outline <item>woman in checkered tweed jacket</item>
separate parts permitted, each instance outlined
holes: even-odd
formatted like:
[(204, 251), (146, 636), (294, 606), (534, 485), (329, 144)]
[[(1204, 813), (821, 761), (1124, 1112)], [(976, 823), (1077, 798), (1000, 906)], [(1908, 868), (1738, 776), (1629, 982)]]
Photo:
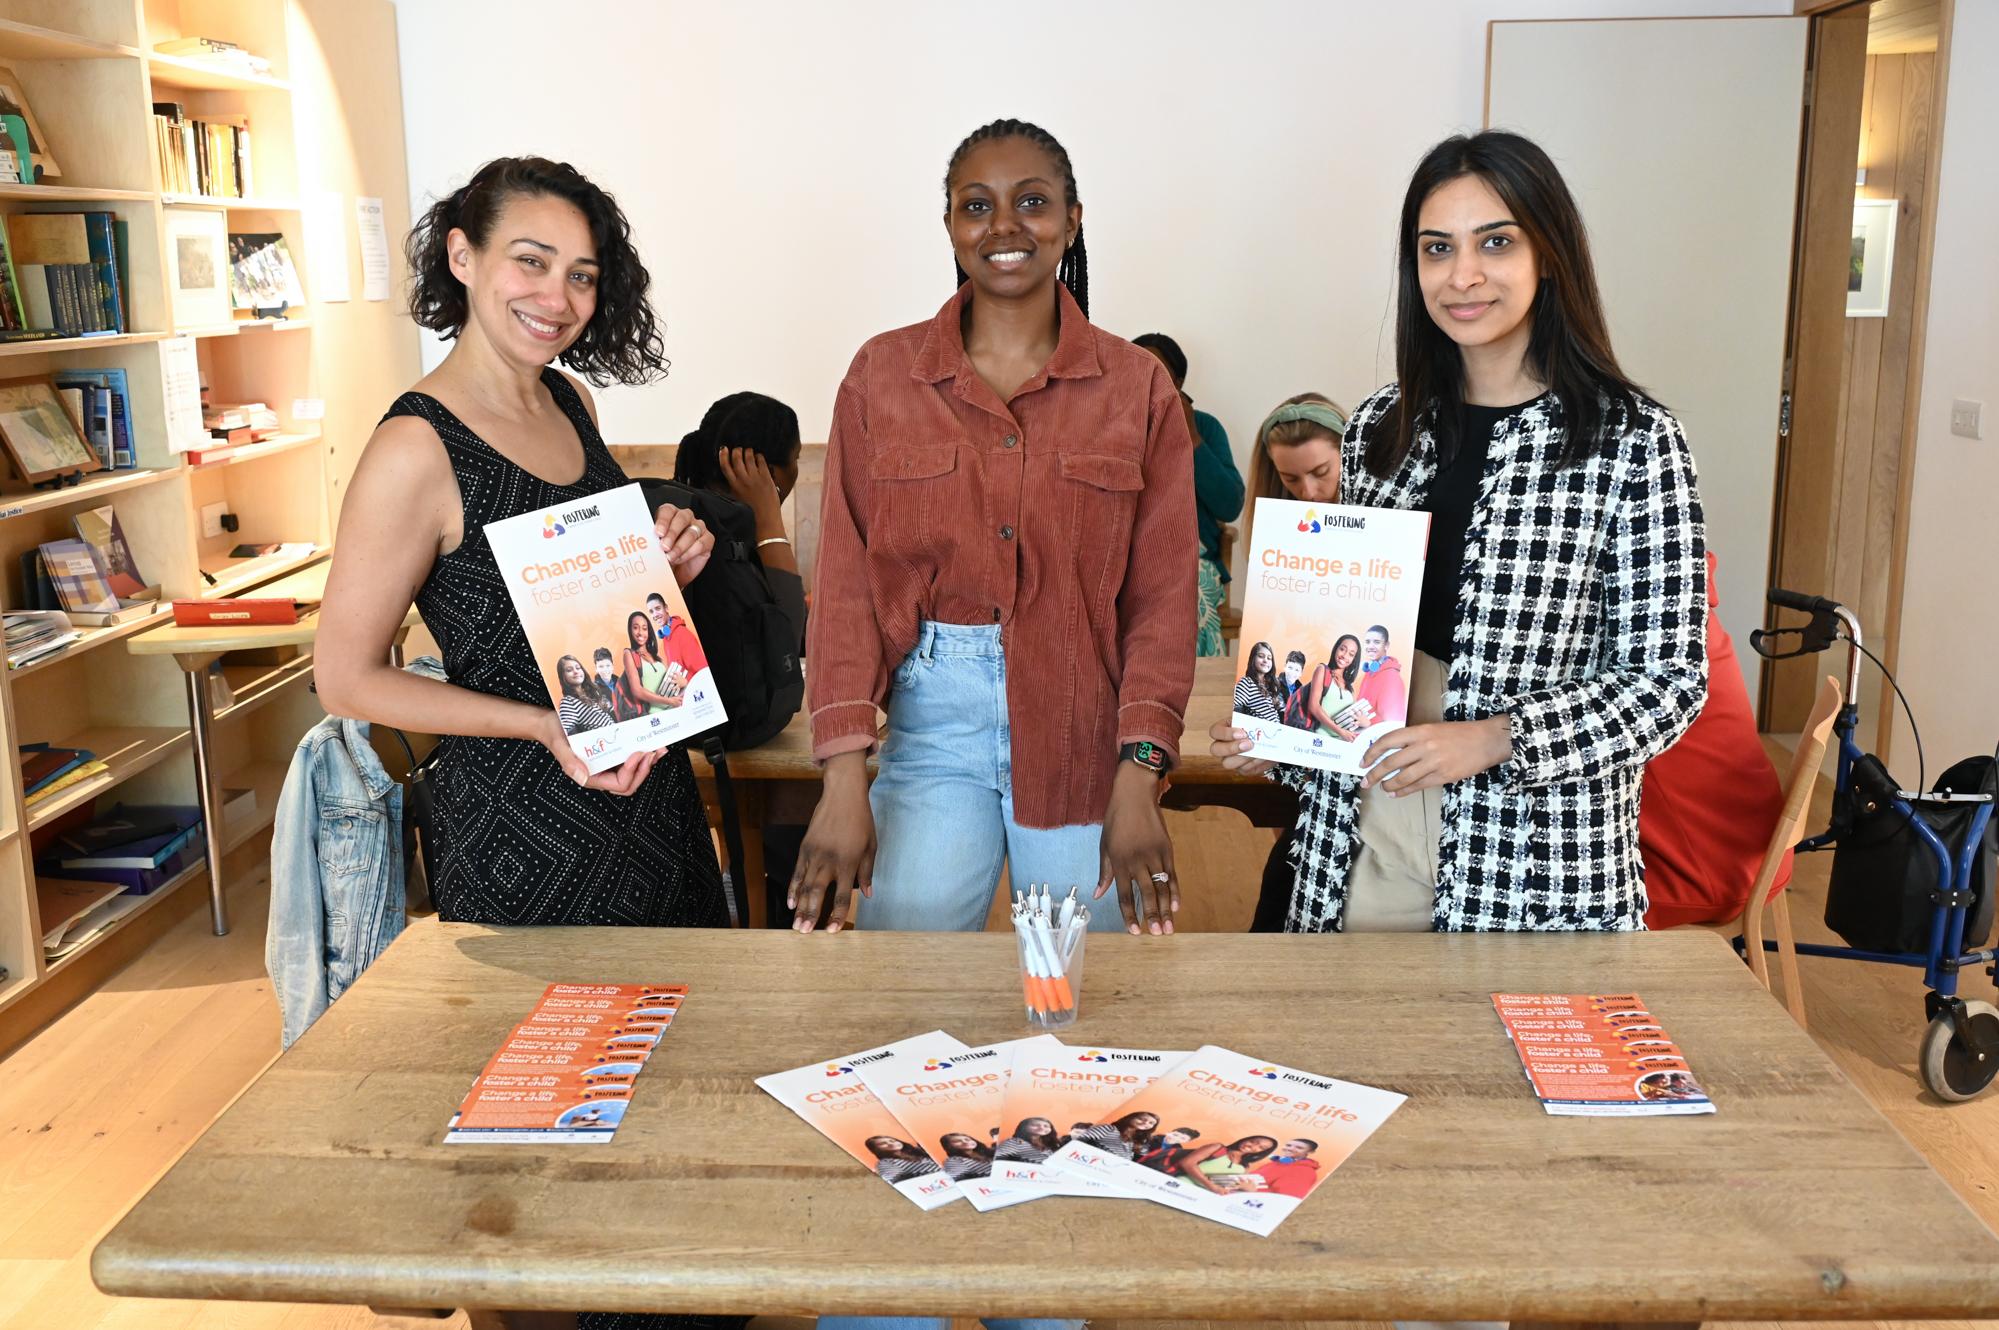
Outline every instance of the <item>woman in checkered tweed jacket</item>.
[[(1288, 931), (1327, 931), (1355, 924), (1443, 930), (1639, 930), (1646, 906), (1636, 828), (1644, 764), (1673, 743), (1699, 713), (1706, 691), (1704, 531), (1691, 456), (1677, 421), (1623, 376), (1611, 352), (1580, 215), (1553, 162), (1526, 138), (1490, 131), (1441, 143), (1419, 164), (1404, 204), (1400, 237), (1397, 378), (1355, 410), (1342, 448), (1346, 503), (1431, 511), (1431, 541), (1417, 635), (1410, 723), (1372, 746), (1366, 780), (1287, 766), (1272, 773), (1300, 794)], [(1245, 734), (1216, 725), (1214, 751), (1251, 770)], [(1419, 714), (1427, 666), (1433, 716)], [(1398, 898), (1400, 914), (1375, 908), (1382, 895)]]

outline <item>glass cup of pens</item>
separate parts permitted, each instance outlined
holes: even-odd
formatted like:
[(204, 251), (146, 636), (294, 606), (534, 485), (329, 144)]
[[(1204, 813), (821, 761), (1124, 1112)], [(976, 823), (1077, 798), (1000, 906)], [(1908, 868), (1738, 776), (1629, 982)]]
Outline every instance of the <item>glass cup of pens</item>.
[(1016, 935), (1028, 1026), (1043, 1030), (1066, 1028), (1077, 1021), (1089, 911), (1073, 887), (1065, 898), (1054, 898), (1046, 885), (1015, 892), (1012, 919)]

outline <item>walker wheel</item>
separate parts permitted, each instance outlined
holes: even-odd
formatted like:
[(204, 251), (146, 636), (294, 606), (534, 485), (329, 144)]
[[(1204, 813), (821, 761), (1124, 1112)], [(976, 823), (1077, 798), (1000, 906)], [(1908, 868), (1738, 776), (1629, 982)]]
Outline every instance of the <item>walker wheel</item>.
[[(1973, 1099), (1999, 1076), (1999, 1054), (1977, 1055), (1958, 1037), (1951, 1010), (1945, 1008), (1931, 1022), (1921, 1042), (1919, 1072), (1923, 1086), (1946, 1103)], [(1972, 1000), (1964, 1002), (1968, 1022), (1993, 1046), (1999, 1046), (1999, 1009), (1984, 1001)]]

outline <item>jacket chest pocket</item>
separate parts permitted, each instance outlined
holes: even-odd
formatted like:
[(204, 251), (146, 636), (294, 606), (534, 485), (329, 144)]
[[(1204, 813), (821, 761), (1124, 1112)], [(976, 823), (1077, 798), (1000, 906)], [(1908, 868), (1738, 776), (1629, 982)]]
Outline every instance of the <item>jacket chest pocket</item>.
[(370, 875), (380, 863), (384, 847), (383, 813), (375, 807), (328, 802), (322, 806), (317, 844), (318, 857), (323, 871), (336, 876)]
[(1138, 497), (1144, 483), (1143, 471), (1137, 460), (1100, 454), (1064, 454), (1059, 459), (1059, 486), (1068, 516), (1068, 540), (1076, 554), (1078, 571), (1089, 581), (1099, 578), (1114, 596), (1128, 559)]
[(946, 537), (962, 507), (956, 495), (962, 484), (955, 444), (887, 449), (870, 458), (869, 476), (871, 492), (869, 546), (904, 558), (948, 544)]

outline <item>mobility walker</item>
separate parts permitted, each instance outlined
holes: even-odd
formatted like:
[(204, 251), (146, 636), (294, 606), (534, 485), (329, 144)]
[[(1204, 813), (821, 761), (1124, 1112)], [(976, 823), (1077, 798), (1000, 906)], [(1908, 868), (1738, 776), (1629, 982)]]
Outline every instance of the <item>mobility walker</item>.
[[(1999, 1011), (1992, 1003), (1958, 996), (1959, 974), (1981, 966), (1999, 979), (1999, 964), (1989, 943), (1993, 920), (1992, 818), (1996, 761), (1974, 758), (1946, 771), (1933, 792), (1901, 790), (1880, 761), (1856, 743), (1862, 635), (1857, 617), (1843, 605), (1823, 597), (1774, 588), (1767, 593), (1770, 604), (1810, 615), (1807, 625), (1752, 632), (1751, 647), (1767, 659), (1786, 659), (1823, 652), (1840, 639), (1849, 643), (1845, 692), (1833, 726), (1838, 746), (1832, 818), (1826, 831), (1799, 842), (1797, 852), (1835, 851), (1826, 922), (1852, 945), (1797, 944), (1797, 953), (1917, 967), (1925, 971), (1927, 1028), (1920, 1043), (1918, 1071), (1923, 1086), (1942, 1101), (1959, 1102), (1978, 1096), (1999, 1074)], [(1775, 639), (1799, 638), (1796, 647), (1779, 650)]]

